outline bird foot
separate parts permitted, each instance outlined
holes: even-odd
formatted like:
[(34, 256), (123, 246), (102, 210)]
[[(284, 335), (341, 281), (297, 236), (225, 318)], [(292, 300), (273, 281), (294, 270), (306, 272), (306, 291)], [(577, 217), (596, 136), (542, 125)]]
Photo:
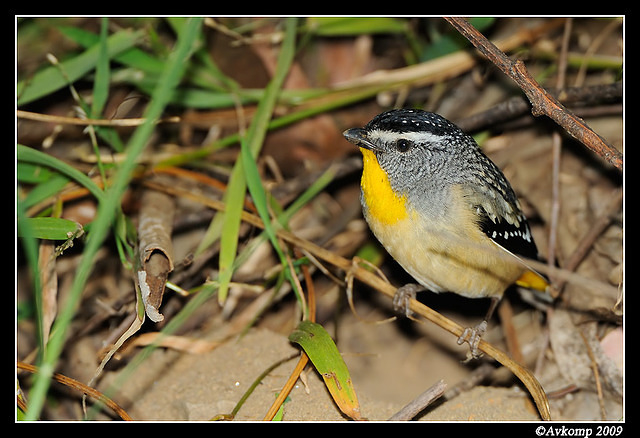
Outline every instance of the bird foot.
[(393, 306), (395, 311), (400, 312), (402, 311), (407, 317), (411, 317), (412, 313), (410, 309), (410, 301), (416, 298), (416, 293), (425, 289), (423, 286), (416, 284), (407, 284), (397, 289), (395, 294), (393, 298)]
[(458, 345), (462, 345), (463, 343), (468, 342), (470, 347), (465, 363), (471, 360), (480, 358), (483, 354), (478, 348), (479, 343), (481, 339), (487, 328), (487, 321), (483, 320), (480, 324), (472, 328), (469, 327), (465, 328), (462, 334), (457, 341)]

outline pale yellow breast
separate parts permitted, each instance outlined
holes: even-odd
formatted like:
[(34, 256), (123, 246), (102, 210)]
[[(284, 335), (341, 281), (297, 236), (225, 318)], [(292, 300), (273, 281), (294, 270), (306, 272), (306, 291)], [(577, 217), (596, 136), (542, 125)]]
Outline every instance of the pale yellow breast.
[(418, 282), (433, 292), (452, 292), (471, 298), (501, 296), (506, 288), (517, 280), (524, 271), (524, 267), (515, 257), (511, 256), (490, 240), (473, 222), (473, 211), (463, 204), (450, 205), (444, 218), (434, 223), (433, 219), (428, 219), (414, 208), (408, 207), (406, 217), (391, 223), (382, 221), (370, 214), (364, 214), (374, 234), (393, 258)]

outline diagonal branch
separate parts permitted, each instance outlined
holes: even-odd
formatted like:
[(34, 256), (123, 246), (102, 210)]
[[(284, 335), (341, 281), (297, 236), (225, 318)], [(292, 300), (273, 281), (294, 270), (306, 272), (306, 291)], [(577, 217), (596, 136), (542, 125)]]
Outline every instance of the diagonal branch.
[(587, 126), (585, 122), (568, 110), (554, 97), (541, 87), (530, 74), (521, 60), (512, 60), (507, 56), (464, 19), (459, 17), (446, 17), (444, 18), (466, 38), (485, 56), (518, 85), (526, 95), (532, 105), (532, 113), (536, 116), (545, 114), (565, 129), (568, 133), (606, 161), (621, 170), (624, 161), (622, 153), (609, 144), (601, 137)]

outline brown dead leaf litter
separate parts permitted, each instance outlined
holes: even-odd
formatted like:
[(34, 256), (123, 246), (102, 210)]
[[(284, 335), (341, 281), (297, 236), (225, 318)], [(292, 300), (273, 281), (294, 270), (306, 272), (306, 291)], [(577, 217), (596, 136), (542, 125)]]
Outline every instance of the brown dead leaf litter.
[[(546, 120), (524, 114), (512, 120), (481, 127), (479, 141), (514, 186), (530, 220), (541, 256), (548, 258), (551, 229), (555, 229), (555, 255), (563, 288), (557, 300), (545, 301), (515, 288), (507, 293), (500, 316), (492, 321), (485, 340), (521, 360), (534, 373), (548, 395), (552, 420), (624, 420), (623, 175)], [(539, 421), (539, 414), (527, 391), (510, 372), (486, 358), (463, 364), (468, 346), (458, 346), (454, 337), (433, 324), (403, 319), (382, 323), (393, 314), (388, 298), (356, 282), (354, 286), (355, 315), (347, 306), (344, 287), (331, 277), (344, 278), (344, 272), (326, 266), (331, 275), (311, 266), (317, 303), (316, 320), (331, 333), (350, 371), (364, 418), (383, 422), (441, 379), (448, 386), (444, 395), (414, 418), (423, 421)], [(232, 412), (249, 387), (266, 369), (300, 350), (286, 339), (300, 319), (299, 305), (288, 288), (275, 288), (272, 279), (279, 263), (268, 243), (259, 245), (236, 272), (228, 301), (221, 307), (214, 296), (196, 309), (177, 330), (133, 372), (113, 398), (134, 420), (206, 421)], [(292, 232), (349, 259), (367, 245), (377, 250), (379, 267), (395, 286), (410, 280), (378, 246), (361, 218), (358, 183), (361, 158), (340, 135), (344, 129), (365, 124), (373, 115), (391, 106), (419, 106), (461, 123), (512, 98), (516, 87), (482, 60), (476, 66), (435, 83), (385, 91), (368, 100), (315, 117), (268, 134), (258, 162), (265, 186), (284, 206), (291, 202), (332, 162), (340, 167), (335, 181), (297, 213), (290, 222)], [(117, 250), (108, 240), (99, 254), (77, 312), (57, 372), (89, 383), (107, 347), (118, 339), (134, 319), (135, 297), (132, 275), (119, 260)], [(363, 35), (355, 37), (310, 39), (297, 58), (287, 86), (293, 88), (325, 87), (359, 79), (367, 73), (402, 68), (408, 43), (398, 35)], [(215, 212), (193, 200), (171, 197), (171, 241), (161, 245), (171, 249), (169, 280), (184, 290), (200, 287), (218, 269), (218, 244), (192, 258)], [(583, 68), (585, 54), (601, 60), (622, 57), (622, 24), (609, 19), (573, 19), (565, 84), (569, 87), (603, 86), (619, 81), (615, 68)], [(159, 126), (148, 156), (176, 154), (238, 129), (235, 109), (209, 111), (188, 109), (178, 114), (183, 122)], [(211, 54), (222, 69), (246, 88), (264, 87), (274, 64), (268, 47), (255, 42), (239, 45), (217, 26), (206, 29)], [(47, 151), (90, 175), (95, 169), (87, 136), (79, 127), (19, 119), (17, 123), (18, 143)], [(219, 199), (238, 150), (235, 145), (193, 164), (149, 176), (151, 181)], [(152, 307), (163, 317), (147, 321), (112, 358), (95, 386), (106, 392), (147, 343), (193, 298), (168, 289)], [(284, 421), (349, 421), (336, 407), (317, 372), (308, 364), (283, 407)], [(563, 28), (560, 24), (515, 53), (546, 88), (557, 88), (557, 59), (562, 42)], [(624, 125), (620, 96), (573, 104), (572, 108), (596, 132), (622, 152)], [(296, 364), (297, 356), (271, 370), (237, 411), (233, 421), (261, 421)], [(420, 293), (420, 301), (463, 325), (477, 323), (486, 310), (486, 303), (453, 296)], [(42, 420), (82, 420), (81, 395), (54, 382)], [(114, 84), (108, 107), (117, 110), (118, 118), (139, 117), (146, 102), (132, 86)], [(83, 246), (80, 240), (55, 261), (56, 297), (64, 302)], [(19, 360), (33, 363), (37, 346), (35, 321), (29, 316), (16, 323), (16, 355)], [(50, 27), (51, 41), (21, 49), (18, 58), (19, 73), (29, 72), (62, 36)], [(64, 202), (61, 216), (86, 223), (95, 216), (96, 200), (84, 195)], [(64, 92), (27, 110), (50, 114), (71, 114), (74, 101)], [(138, 222), (145, 186), (136, 179), (123, 202), (124, 212)], [(31, 283), (18, 244), (17, 303), (31, 301)], [(505, 35), (535, 19), (500, 18), (492, 33)], [(255, 228), (243, 223), (239, 238), (241, 250), (259, 233)], [(26, 373), (17, 374), (28, 401), (30, 380)], [(106, 421), (118, 418), (105, 408), (92, 418)], [(560, 132), (561, 150), (554, 159), (554, 132)], [(96, 21), (76, 19), (75, 25), (95, 28)], [(427, 21), (412, 18), (408, 23), (420, 31)], [(251, 117), (252, 108), (247, 106), (243, 116)], [(554, 173), (560, 185), (554, 190)], [(132, 128), (119, 131), (126, 137)], [(117, 25), (131, 25), (123, 18)]]

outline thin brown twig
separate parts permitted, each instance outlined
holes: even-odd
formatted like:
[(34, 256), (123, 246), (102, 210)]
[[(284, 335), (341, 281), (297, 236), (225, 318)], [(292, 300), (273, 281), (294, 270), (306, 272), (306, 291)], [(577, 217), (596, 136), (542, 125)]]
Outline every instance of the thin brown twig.
[[(72, 378), (55, 372), (52, 377), (54, 380), (67, 386), (75, 389), (103, 403), (111, 409), (125, 421), (132, 421), (132, 418), (115, 402), (100, 392)], [(39, 372), (38, 371), (37, 367), (33, 365), (18, 361), (17, 364), (17, 368), (33, 373)]]
[(389, 418), (389, 421), (404, 421), (412, 419), (414, 417), (437, 399), (443, 395), (447, 387), (446, 383), (441, 380), (433, 385), (405, 406), (399, 411)]
[(604, 404), (604, 399), (601, 379), (597, 361), (594, 354), (587, 337), (583, 330), (579, 329), (578, 331), (583, 341), (586, 348), (587, 354), (590, 360), (590, 366), (592, 370), (596, 386), (596, 390), (599, 404), (601, 412), (601, 417), (603, 420), (606, 419), (606, 410)]
[[(624, 194), (623, 189), (615, 189), (611, 195), (610, 200), (596, 219), (587, 232), (580, 240), (577, 246), (567, 261), (564, 269), (570, 271), (574, 271), (584, 259), (586, 255), (591, 248), (594, 242), (609, 225), (612, 217), (620, 209)], [(567, 281), (566, 278), (558, 280), (555, 286), (560, 293)]]
[(507, 347), (507, 351), (509, 351), (516, 362), (524, 363), (524, 359), (517, 334), (513, 322), (513, 310), (508, 300), (502, 300), (497, 309), (506, 343)]
[(582, 63), (579, 68), (575, 82), (575, 86), (581, 86), (584, 82), (588, 66), (588, 61), (605, 40), (607, 36), (617, 28), (622, 25), (622, 18), (614, 19), (606, 26), (602, 32), (593, 39), (590, 45), (587, 49)]
[(492, 374), (496, 369), (493, 363), (487, 362), (485, 361), (476, 368), (474, 369), (462, 380), (448, 389), (443, 395), (444, 400), (451, 400), (463, 393), (475, 387)]
[[(562, 139), (558, 131), (554, 131), (552, 135), (552, 156), (553, 160), (552, 173), (552, 198), (551, 211), (549, 225), (550, 229), (548, 247), (547, 262), (550, 266), (555, 264), (557, 237), (557, 231), (560, 209), (560, 165), (562, 146)], [(560, 90), (564, 89), (565, 85), (568, 45), (572, 27), (573, 20), (570, 18), (566, 21), (564, 30), (558, 65), (558, 74), (556, 87)]]
[(520, 87), (531, 103), (533, 116), (546, 115), (563, 127), (565, 131), (585, 145), (589, 149), (617, 168), (622, 170), (623, 162), (623, 157), (622, 153), (609, 144), (601, 137), (587, 126), (585, 122), (564, 107), (561, 103), (538, 84), (528, 71), (522, 60), (513, 61), (464, 19), (459, 17), (446, 17), (444, 18), (466, 38), (484, 55)]
[(277, 413), (280, 407), (284, 402), (286, 398), (289, 394), (309, 360), (309, 359), (306, 353), (302, 352), (294, 369), (280, 391), (277, 397), (265, 415), (262, 421), (271, 421)]
[[(113, 127), (117, 126), (122, 127), (134, 127), (142, 125), (146, 119), (142, 118), (110, 119), (92, 119), (43, 114), (31, 112), (23, 110), (16, 110), (16, 116), (19, 118), (42, 122), (70, 125), (89, 126), (89, 125), (98, 126), (109, 126)], [(174, 116), (159, 121), (159, 123), (176, 123), (181, 121), (180, 117)]]
[[(555, 89), (548, 89), (547, 91), (568, 107), (573, 107), (573, 111), (582, 114), (597, 113), (603, 109), (593, 110), (589, 107), (598, 104), (603, 104), (602, 108), (608, 113), (620, 112), (620, 104), (605, 105), (608, 103), (621, 101), (623, 93), (621, 82), (606, 84), (577, 87), (567, 87), (561, 90)], [(475, 113), (454, 122), (465, 132), (481, 130), (487, 127), (506, 122), (530, 112), (530, 105), (525, 97), (518, 94), (483, 111)]]

